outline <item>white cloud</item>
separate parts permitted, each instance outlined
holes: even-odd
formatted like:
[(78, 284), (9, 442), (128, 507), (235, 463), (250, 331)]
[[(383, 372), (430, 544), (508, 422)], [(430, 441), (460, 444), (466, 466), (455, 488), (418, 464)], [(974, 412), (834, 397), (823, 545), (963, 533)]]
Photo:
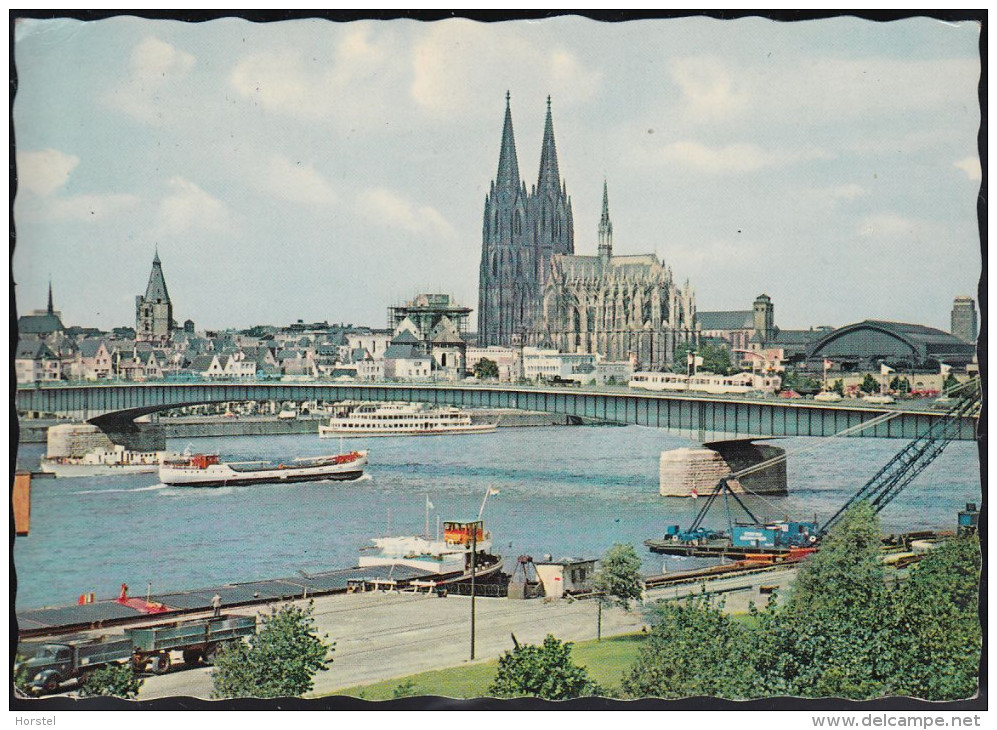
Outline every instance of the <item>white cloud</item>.
[(354, 117), (376, 114), (380, 104), (376, 102), (378, 84), (383, 84), (394, 68), (387, 62), (390, 50), (385, 39), (373, 39), (368, 27), (359, 26), (343, 32), (331, 55), (319, 56), (305, 53), (300, 50), (262, 51), (244, 57), (233, 69), (228, 81), (236, 92), (270, 112), (308, 121)]
[(981, 164), (978, 157), (966, 157), (954, 163), (955, 167), (963, 171), (971, 181), (982, 181), (982, 173)]
[[(425, 111), (437, 116), (478, 111), (482, 93), (495, 94), (495, 88), (481, 81), (494, 80), (500, 88), (510, 88), (521, 98), (541, 98), (549, 92), (557, 98), (560, 106), (575, 105), (591, 99), (602, 85), (602, 72), (590, 67), (577, 55), (560, 45), (531, 42), (531, 34), (522, 33), (524, 26), (517, 29), (514, 24), (484, 24), (463, 20), (449, 20), (430, 24), (414, 45), (412, 53), (413, 65), (410, 93), (414, 101)], [(528, 75), (520, 75), (523, 68), (529, 69)], [(535, 33), (542, 28), (531, 28)]]
[(80, 162), (79, 158), (52, 148), (36, 151), (18, 151), (16, 156), (17, 164), (18, 186), (42, 197), (48, 196), (65, 186), (72, 172)]
[(195, 61), (193, 56), (177, 49), (170, 44), (153, 37), (147, 37), (133, 49), (130, 66), (133, 75), (148, 77), (165, 77), (169, 75), (180, 77), (184, 76), (193, 68)]
[(719, 147), (711, 147), (695, 141), (686, 140), (668, 144), (660, 150), (660, 159), (667, 163), (679, 165), (712, 174), (735, 174), (753, 172), (766, 167), (791, 164), (814, 159), (825, 159), (830, 156), (824, 151), (815, 148), (803, 150), (767, 150), (758, 145), (750, 143), (735, 143)]
[(283, 156), (274, 154), (267, 163), (261, 180), (263, 188), (268, 192), (283, 199), (298, 203), (324, 206), (336, 203), (338, 196), (327, 178), (312, 166), (299, 161), (294, 162)]
[(189, 94), (182, 85), (197, 61), (193, 56), (155, 37), (147, 37), (134, 47), (130, 59), (127, 78), (120, 84), (106, 92), (104, 99), (107, 104), (141, 121), (148, 122), (159, 122), (178, 113), (183, 114), (182, 108), (189, 103)]
[(678, 59), (672, 62), (669, 67), (669, 73), (681, 91), (685, 107), (683, 112), (696, 119), (709, 119), (722, 118), (740, 110), (748, 104), (749, 96), (743, 87), (739, 88), (734, 73), (718, 58), (697, 56)]
[(396, 228), (408, 233), (446, 237), (454, 236), (454, 228), (440, 213), (430, 206), (418, 206), (396, 192), (385, 188), (376, 187), (363, 191), (358, 197), (357, 202), (359, 207), (367, 217), (371, 221), (390, 228)]
[(177, 235), (192, 230), (224, 231), (232, 228), (232, 217), (224, 204), (192, 182), (180, 176), (174, 176), (166, 182), (172, 192), (161, 201), (159, 209), (155, 234), (163, 236)]

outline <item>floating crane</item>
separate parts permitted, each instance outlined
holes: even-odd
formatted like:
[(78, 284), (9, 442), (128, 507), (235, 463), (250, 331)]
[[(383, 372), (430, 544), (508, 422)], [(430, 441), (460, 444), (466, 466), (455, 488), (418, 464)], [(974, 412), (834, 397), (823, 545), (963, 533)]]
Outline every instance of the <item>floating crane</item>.
[[(753, 556), (784, 557), (811, 551), (852, 506), (863, 500), (868, 501), (877, 515), (936, 459), (957, 436), (961, 419), (976, 413), (980, 405), (979, 381), (973, 380), (950, 389), (950, 394), (960, 393), (955, 404), (922, 435), (912, 440), (887, 463), (822, 525), (816, 521), (759, 521), (727, 481), (771, 466), (787, 457), (782, 455), (720, 479), (715, 490), (708, 497), (688, 529), (683, 531), (676, 525), (668, 527), (664, 540), (648, 540), (644, 542), (653, 552), (682, 555), (749, 558)], [(722, 494), (727, 518), (727, 530), (710, 530), (702, 526), (706, 516)], [(896, 414), (884, 414), (871, 421), (845, 430), (840, 435), (867, 428), (874, 423), (893, 418)], [(731, 510), (731, 499), (743, 510), (750, 522), (734, 523)]]

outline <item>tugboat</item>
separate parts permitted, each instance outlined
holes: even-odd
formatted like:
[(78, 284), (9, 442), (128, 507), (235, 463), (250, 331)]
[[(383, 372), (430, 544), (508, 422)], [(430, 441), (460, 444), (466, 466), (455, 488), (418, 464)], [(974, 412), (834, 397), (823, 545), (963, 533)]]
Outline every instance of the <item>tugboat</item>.
[(221, 462), (218, 454), (184, 454), (180, 458), (164, 459), (159, 469), (159, 478), (163, 484), (171, 486), (204, 487), (236, 486), (272, 483), (294, 483), (314, 481), (341, 481), (354, 480), (362, 476), (367, 460), (368, 451), (355, 451), (347, 453), (327, 456), (299, 458), (286, 463), (277, 461)]

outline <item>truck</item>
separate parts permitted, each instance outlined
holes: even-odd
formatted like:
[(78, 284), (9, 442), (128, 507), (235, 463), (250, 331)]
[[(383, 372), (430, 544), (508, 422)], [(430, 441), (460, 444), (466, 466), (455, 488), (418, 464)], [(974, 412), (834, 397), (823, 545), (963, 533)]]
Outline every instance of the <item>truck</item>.
[(256, 616), (223, 615), (214, 617), (172, 621), (149, 626), (125, 629), (125, 636), (70, 636), (54, 638), (50, 641), (21, 643), (18, 648), (19, 660), (14, 672), (27, 678), (27, 689), (35, 694), (57, 692), (62, 684), (73, 679), (82, 684), (88, 672), (110, 665), (130, 663), (136, 672), (166, 673), (172, 665), (172, 652), (180, 651), (185, 665), (212, 664), (220, 647), (227, 642), (237, 641), (256, 633)]

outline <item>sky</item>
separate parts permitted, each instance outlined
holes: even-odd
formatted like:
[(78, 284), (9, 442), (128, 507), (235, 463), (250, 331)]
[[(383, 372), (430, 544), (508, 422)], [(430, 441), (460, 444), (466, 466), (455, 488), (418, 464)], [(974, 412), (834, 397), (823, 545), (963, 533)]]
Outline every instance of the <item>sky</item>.
[(772, 297), (779, 327), (841, 326), (867, 318), (917, 322), (947, 330), (954, 296), (975, 295), (982, 268), (975, 206), (982, 178), (976, 139), (979, 127), (979, 25), (918, 18), (882, 23), (846, 17), (793, 23), (754, 18), (727, 21), (695, 18), (602, 23), (576, 17), (483, 24), (466, 20), (333, 22), (319, 19), (257, 24), (232, 18), (199, 23), (119, 17), (96, 21), (19, 19), (14, 47), (18, 83), (13, 110), (18, 172), (13, 269), (19, 312), (44, 307), (49, 279), (65, 323), (103, 328), (134, 324), (135, 296), (144, 292), (157, 247), (178, 321), (193, 319), (199, 329), (324, 320), (384, 327), (387, 307), (427, 291), (447, 293), (476, 309), (484, 198), (497, 169), (506, 91), (510, 92), (520, 171), (528, 188), (536, 183), (547, 95), (551, 98), (560, 169), (573, 203), (576, 254), (595, 254), (603, 179), (608, 183), (615, 253), (655, 253), (695, 289), (698, 310), (746, 310), (763, 291)]

